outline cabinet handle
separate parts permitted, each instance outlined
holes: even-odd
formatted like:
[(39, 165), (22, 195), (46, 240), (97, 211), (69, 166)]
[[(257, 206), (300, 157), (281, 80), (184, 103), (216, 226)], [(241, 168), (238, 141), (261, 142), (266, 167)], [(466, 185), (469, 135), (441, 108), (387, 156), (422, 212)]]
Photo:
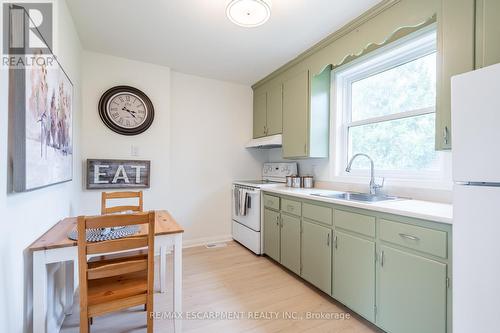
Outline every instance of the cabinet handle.
[(448, 126), (445, 126), (443, 130), (443, 134), (444, 142), (445, 144), (449, 144), (449, 133)]
[(330, 244), (330, 233), (328, 233), (327, 238), (327, 245), (329, 248)]
[(335, 249), (338, 249), (338, 238), (336, 234), (334, 237), (334, 245)]
[(419, 241), (420, 239), (420, 238), (415, 236), (402, 233), (399, 233), (399, 235), (400, 237), (415, 241)]
[(384, 265), (384, 260), (385, 254), (384, 256), (384, 252), (382, 249), (381, 254), (381, 258), (380, 263), (382, 268)]
[(276, 219), (276, 225), (279, 226), (279, 216), (277, 216)]

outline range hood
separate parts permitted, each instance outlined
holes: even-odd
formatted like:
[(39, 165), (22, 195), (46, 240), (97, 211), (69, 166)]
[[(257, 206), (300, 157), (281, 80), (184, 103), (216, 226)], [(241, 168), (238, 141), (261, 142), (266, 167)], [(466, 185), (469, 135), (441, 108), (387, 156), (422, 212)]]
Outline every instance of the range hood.
[(253, 139), (248, 142), (245, 147), (248, 148), (260, 148), (264, 149), (277, 148), (282, 146), (282, 136), (281, 134), (277, 134), (275, 135), (269, 136)]

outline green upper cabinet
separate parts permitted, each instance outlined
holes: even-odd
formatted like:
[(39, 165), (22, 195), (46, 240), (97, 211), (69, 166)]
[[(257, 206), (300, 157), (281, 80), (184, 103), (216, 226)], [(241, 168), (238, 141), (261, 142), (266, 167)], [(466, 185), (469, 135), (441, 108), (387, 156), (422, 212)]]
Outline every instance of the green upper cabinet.
[(302, 223), (301, 261), (302, 265), (301, 276), (308, 281), (326, 293), (331, 294), (331, 283), (332, 271), (331, 260), (332, 252), (331, 247), (332, 233), (331, 229), (320, 225), (303, 220)]
[(446, 150), (451, 149), (452, 142), (451, 123), (451, 77), (474, 69), (474, 14), (475, 0), (441, 0), (442, 5), (440, 14), (438, 18), (438, 68), (436, 118), (436, 139), (435, 144), (437, 150)]
[(256, 138), (262, 137), (266, 135), (267, 125), (267, 94), (265, 91), (264, 93), (254, 94), (254, 102), (253, 125), (253, 137)]
[(285, 81), (283, 85), (283, 157), (299, 157), (307, 155), (308, 109), (309, 75), (309, 71), (303, 71)]
[(282, 133), (282, 84), (276, 84), (269, 89), (267, 93), (267, 131), (266, 135), (273, 135)]
[(265, 208), (264, 211), (264, 253), (276, 261), (280, 262), (280, 216), (279, 212)]
[(281, 264), (295, 273), (300, 275), (300, 224), (301, 222), (299, 217), (294, 217), (281, 213), (281, 237), (280, 241), (281, 257)]
[(330, 84), (331, 66), (327, 66), (322, 72), (316, 75), (311, 75), (309, 70), (302, 71), (288, 78), (283, 84), (283, 158), (321, 158), (328, 157), (328, 148), (330, 97)]
[(374, 323), (375, 317), (375, 242), (345, 233), (337, 230), (335, 233), (334, 250), (334, 264), (333, 297), (370, 321)]
[(254, 92), (254, 103), (253, 126), (253, 137), (257, 138), (265, 136), (273, 135), (282, 133), (282, 84), (277, 84), (264, 90), (259, 90), (259, 92)]
[(412, 254), (383, 245), (379, 248), (381, 254), (378, 267), (377, 288), (377, 307), (376, 324), (389, 333), (442, 333), (447, 331), (446, 325), (447, 319), (447, 265), (443, 263)]
[(493, 64), (500, 63), (500, 0), (476, 0), (476, 64), (476, 68), (482, 68)]

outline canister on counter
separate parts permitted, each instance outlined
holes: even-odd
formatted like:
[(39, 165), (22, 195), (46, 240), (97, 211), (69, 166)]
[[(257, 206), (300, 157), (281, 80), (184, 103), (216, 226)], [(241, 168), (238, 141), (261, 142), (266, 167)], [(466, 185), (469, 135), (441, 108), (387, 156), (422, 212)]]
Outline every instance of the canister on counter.
[(292, 180), (294, 176), (290, 175), (292, 176), (286, 176), (286, 186), (288, 187), (292, 187)]
[(302, 187), (302, 177), (298, 176), (293, 176), (292, 179), (292, 187), (294, 188), (298, 188)]
[(303, 182), (303, 187), (306, 188), (313, 188), (314, 184), (313, 176), (304, 176), (303, 178), (302, 176)]

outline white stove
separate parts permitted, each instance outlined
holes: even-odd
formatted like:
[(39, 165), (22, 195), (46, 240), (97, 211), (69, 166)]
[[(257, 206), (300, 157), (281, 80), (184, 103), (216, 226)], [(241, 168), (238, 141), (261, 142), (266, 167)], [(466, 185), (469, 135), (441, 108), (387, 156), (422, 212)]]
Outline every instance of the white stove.
[(292, 163), (264, 163), (263, 167), (261, 180), (234, 181), (232, 188), (232, 233), (233, 239), (237, 241), (254, 252), (259, 255), (263, 253), (262, 224), (262, 220), (261, 203), (262, 199), (261, 188), (283, 185), (286, 181), (286, 176), (297, 175), (297, 163)]

